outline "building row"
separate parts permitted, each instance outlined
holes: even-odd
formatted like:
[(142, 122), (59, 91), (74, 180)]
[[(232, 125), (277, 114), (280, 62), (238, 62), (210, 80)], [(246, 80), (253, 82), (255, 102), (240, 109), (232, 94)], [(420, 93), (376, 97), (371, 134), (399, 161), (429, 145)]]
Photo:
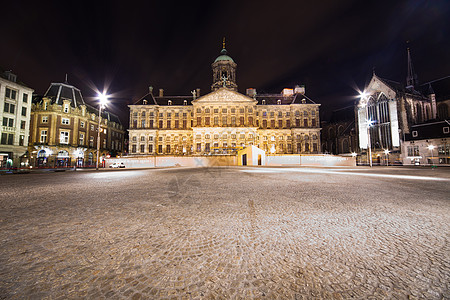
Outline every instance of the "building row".
[[(3, 109), (0, 112), (2, 120), (0, 148), (0, 168), (21, 167), (69, 167), (76, 166), (80, 167), (95, 166), (96, 159), (97, 142), (99, 143), (101, 160), (110, 155), (120, 155), (124, 150), (125, 130), (118, 117), (107, 111), (103, 111), (100, 117), (97, 109), (85, 103), (80, 90), (67, 83), (52, 83), (44, 95), (40, 96), (33, 95), (34, 90), (17, 81), (17, 76), (8, 71), (0, 75), (0, 105)], [(99, 127), (101, 140), (97, 141)]]

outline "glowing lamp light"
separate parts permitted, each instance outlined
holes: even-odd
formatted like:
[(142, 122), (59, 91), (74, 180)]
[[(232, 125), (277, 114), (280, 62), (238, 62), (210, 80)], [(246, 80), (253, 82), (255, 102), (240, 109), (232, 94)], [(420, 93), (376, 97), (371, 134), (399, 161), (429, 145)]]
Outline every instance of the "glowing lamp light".
[(430, 145), (427, 147), (430, 151), (431, 150), (435, 149), (435, 145)]
[(108, 98), (109, 96), (105, 94), (105, 92), (98, 94), (98, 98), (100, 102), (100, 105), (105, 106), (107, 104), (108, 100)]
[(366, 99), (368, 97), (368, 93), (365, 92), (367, 91), (362, 91), (361, 93), (360, 91), (359, 98), (362, 99)]
[(384, 152), (386, 155), (389, 154), (390, 151), (387, 149), (385, 150), (384, 151)]
[(370, 127), (376, 122), (372, 120), (368, 120), (367, 123), (368, 127)]
[(357, 153), (353, 152), (351, 153), (352, 157), (356, 157), (357, 155)]

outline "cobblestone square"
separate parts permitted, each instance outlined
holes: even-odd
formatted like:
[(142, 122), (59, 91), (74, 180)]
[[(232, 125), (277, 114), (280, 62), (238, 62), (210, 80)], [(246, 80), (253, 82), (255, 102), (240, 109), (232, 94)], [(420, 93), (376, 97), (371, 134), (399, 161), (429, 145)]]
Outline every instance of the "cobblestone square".
[(11, 175), (0, 176), (0, 298), (12, 299), (255, 299), (450, 299), (450, 228), (450, 169), (441, 168), (434, 170), (422, 168), (268, 168), (218, 167), (214, 168), (185, 168), (93, 171)]

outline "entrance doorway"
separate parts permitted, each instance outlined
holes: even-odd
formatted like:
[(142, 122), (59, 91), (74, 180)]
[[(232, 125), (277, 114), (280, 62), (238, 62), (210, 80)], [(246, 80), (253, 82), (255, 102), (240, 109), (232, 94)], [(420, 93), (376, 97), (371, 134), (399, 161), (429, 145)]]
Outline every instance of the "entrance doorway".
[(260, 154), (258, 154), (258, 165), (262, 165), (262, 155)]
[(242, 157), (242, 165), (245, 166), (247, 165), (247, 154), (243, 154)]

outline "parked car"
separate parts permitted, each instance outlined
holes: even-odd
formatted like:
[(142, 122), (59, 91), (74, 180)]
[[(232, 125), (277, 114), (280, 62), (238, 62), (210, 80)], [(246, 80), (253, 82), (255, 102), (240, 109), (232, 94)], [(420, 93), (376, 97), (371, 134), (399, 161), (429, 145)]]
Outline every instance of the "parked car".
[(125, 168), (125, 166), (123, 162), (116, 162), (112, 164), (108, 167), (111, 168)]

